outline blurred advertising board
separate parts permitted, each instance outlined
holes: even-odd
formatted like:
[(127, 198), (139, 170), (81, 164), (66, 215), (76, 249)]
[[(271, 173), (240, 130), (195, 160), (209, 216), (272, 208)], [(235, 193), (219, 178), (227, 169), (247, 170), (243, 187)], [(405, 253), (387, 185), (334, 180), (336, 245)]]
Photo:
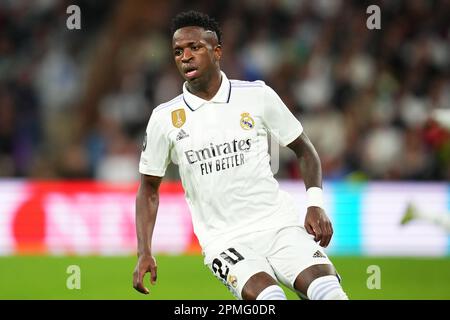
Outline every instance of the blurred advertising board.
[[(136, 253), (135, 218), (135, 198), (138, 184), (116, 184), (88, 181), (48, 181), (0, 180), (0, 255), (24, 254), (79, 255), (127, 255)], [(411, 256), (442, 256), (450, 253), (450, 235), (441, 227), (428, 221), (412, 221), (406, 225), (399, 224), (409, 202), (414, 202), (421, 211), (450, 213), (450, 185), (446, 183), (415, 183), (379, 182), (356, 184), (340, 182), (330, 182), (324, 184), (326, 210), (333, 222), (334, 236), (327, 251), (332, 255)], [(163, 182), (160, 189), (160, 203), (153, 241), (153, 252), (158, 253), (178, 254), (183, 253), (201, 253), (192, 228), (190, 213), (184, 198), (183, 190), (179, 182)], [(281, 188), (293, 195), (297, 202), (300, 220), (305, 219), (305, 195), (303, 182), (281, 181)]]

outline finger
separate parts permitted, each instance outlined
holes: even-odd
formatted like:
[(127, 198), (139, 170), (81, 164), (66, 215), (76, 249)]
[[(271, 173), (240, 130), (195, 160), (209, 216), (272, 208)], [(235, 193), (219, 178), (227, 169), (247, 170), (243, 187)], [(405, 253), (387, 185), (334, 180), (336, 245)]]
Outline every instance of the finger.
[(137, 285), (137, 287), (135, 289), (141, 293), (145, 294), (149, 294), (149, 292), (148, 288), (145, 287), (142, 282), (138, 282)]
[(147, 294), (149, 293), (149, 291), (143, 284), (143, 280), (145, 273), (136, 272), (134, 273), (133, 282), (133, 286), (136, 290), (140, 292), (140, 293)]
[(316, 242), (321, 240), (323, 236), (323, 232), (320, 224), (317, 224), (313, 226), (313, 229), (315, 233), (315, 239), (314, 239)]
[(137, 289), (135, 288), (137, 288), (138, 278), (138, 274), (136, 270), (134, 273), (133, 271), (133, 288)]
[(151, 283), (153, 286), (156, 282), (157, 278), (157, 266), (155, 265), (150, 267), (151, 279)]
[(331, 223), (327, 221), (323, 224), (324, 226), (324, 232), (321, 243), (320, 245), (323, 247), (327, 247), (329, 244), (331, 240), (332, 234), (332, 230)]
[(319, 245), (325, 248), (326, 247), (327, 247), (330, 240), (330, 235), (326, 230), (322, 235), (321, 241), (320, 241)]
[(315, 237), (315, 235), (314, 231), (309, 223), (305, 223), (305, 228), (308, 234), (314, 235)]
[(327, 247), (330, 244), (333, 234), (334, 231), (333, 230), (331, 222), (328, 222), (327, 227), (328, 225), (328, 229), (329, 237), (328, 241), (326, 245)]

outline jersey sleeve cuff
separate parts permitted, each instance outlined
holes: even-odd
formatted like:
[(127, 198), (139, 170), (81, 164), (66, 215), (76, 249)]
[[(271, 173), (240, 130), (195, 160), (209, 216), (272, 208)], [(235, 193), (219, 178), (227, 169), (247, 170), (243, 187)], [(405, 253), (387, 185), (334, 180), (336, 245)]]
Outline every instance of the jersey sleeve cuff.
[(159, 177), (163, 177), (165, 174), (165, 170), (161, 170), (153, 169), (146, 168), (142, 166), (139, 166), (139, 173), (147, 175), (157, 176)]
[(303, 131), (303, 127), (302, 126), (298, 126), (296, 130), (292, 132), (292, 134), (281, 140), (280, 138), (280, 144), (284, 147), (286, 147), (288, 145), (301, 135)]

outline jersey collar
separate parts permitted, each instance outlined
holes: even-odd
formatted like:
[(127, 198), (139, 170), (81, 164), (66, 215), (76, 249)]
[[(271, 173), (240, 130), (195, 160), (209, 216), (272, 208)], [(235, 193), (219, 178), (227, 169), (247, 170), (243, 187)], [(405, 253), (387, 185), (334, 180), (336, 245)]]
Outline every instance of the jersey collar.
[(188, 91), (186, 85), (186, 81), (183, 85), (183, 97), (184, 101), (189, 108), (193, 111), (197, 110), (199, 108), (206, 103), (228, 103), (230, 98), (231, 92), (231, 84), (224, 72), (220, 70), (222, 77), (221, 84), (218, 91), (214, 97), (210, 100), (205, 100), (193, 94)]

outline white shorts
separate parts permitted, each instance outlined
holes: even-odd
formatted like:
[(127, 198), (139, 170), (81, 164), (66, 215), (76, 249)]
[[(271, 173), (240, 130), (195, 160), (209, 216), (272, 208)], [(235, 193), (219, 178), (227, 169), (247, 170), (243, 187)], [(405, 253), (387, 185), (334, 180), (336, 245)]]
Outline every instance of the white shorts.
[(295, 292), (294, 283), (299, 273), (312, 265), (321, 264), (332, 264), (320, 246), (314, 240), (314, 236), (307, 233), (304, 228), (297, 226), (292, 226), (279, 229), (273, 229), (255, 232), (227, 241), (226, 245), (207, 247), (204, 253), (204, 263), (213, 273), (232, 293), (238, 299), (242, 299), (241, 293), (245, 284), (252, 275), (261, 272), (265, 272)]

